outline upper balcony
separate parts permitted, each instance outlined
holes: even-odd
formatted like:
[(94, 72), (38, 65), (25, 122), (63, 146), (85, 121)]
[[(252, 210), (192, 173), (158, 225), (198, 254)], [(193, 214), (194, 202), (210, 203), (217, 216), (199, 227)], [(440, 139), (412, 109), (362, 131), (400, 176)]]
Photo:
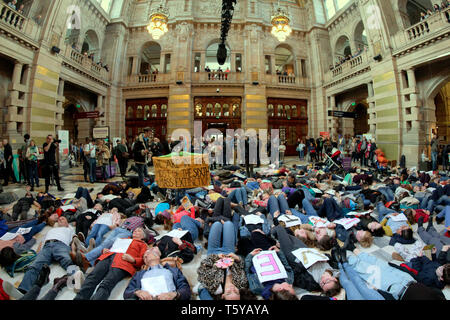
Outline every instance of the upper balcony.
[(8, 36), (16, 41), (19, 41), (26, 44), (26, 45), (35, 49), (38, 49), (38, 43), (37, 43), (39, 34), (40, 26), (38, 23), (42, 23), (39, 21), (35, 21), (26, 17), (10, 7), (3, 2), (0, 2), (0, 28), (2, 31), (1, 33), (7, 34)]
[(433, 14), (426, 19), (407, 28), (403, 32), (399, 32), (393, 39), (395, 49), (393, 55), (398, 56), (413, 51), (437, 40), (446, 38), (450, 32), (450, 6), (449, 8)]
[(108, 80), (109, 76), (109, 72), (105, 68), (101, 66), (96, 63), (86, 55), (84, 55), (73, 49), (71, 46), (67, 45), (63, 57), (63, 65), (72, 69), (98, 82), (109, 86)]
[(326, 86), (332, 86), (336, 84), (363, 73), (370, 71), (370, 60), (368, 52), (364, 51), (359, 55), (339, 65), (334, 67), (325, 73), (325, 80)]
[(305, 87), (307, 84), (308, 79), (303, 77), (300, 77), (292, 75), (267, 74), (265, 74), (265, 80), (266, 86), (279, 86), (288, 88), (299, 87)]

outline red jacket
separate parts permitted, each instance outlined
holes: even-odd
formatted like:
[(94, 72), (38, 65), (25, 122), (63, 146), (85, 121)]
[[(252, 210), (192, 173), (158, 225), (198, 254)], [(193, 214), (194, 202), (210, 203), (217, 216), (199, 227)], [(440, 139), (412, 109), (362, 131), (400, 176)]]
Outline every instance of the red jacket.
[(423, 216), (424, 220), (423, 222), (427, 223), (429, 219), (429, 215), (425, 213), (423, 209), (417, 209), (415, 211), (415, 215), (414, 217), (416, 224), (421, 216), (422, 218)]
[(173, 215), (172, 220), (173, 218), (173, 223), (179, 223), (182, 217), (186, 215), (190, 216), (191, 218), (195, 219), (195, 209), (196, 208), (192, 207), (187, 212), (183, 206), (180, 206), (176, 212)]
[[(144, 241), (134, 239), (131, 243), (126, 252), (126, 253), (130, 255), (135, 259), (135, 263), (133, 264), (127, 261), (122, 259), (123, 253), (116, 253), (116, 254), (113, 260), (111, 267), (121, 269), (126, 271), (132, 276), (135, 274), (136, 270), (140, 269), (144, 262), (143, 260), (143, 256), (148, 247)], [(107, 258), (116, 252), (109, 252), (101, 255), (96, 261), (101, 261)]]

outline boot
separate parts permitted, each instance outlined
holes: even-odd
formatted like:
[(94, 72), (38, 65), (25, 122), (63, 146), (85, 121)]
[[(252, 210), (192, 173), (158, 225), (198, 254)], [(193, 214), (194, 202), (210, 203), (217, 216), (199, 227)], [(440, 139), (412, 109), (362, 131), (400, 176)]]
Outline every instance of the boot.
[(62, 277), (56, 278), (54, 280), (54, 284), (52, 288), (53, 290), (58, 291), (59, 291), (67, 285), (67, 282), (69, 275), (68, 276), (67, 274)]
[(66, 190), (59, 185), (57, 188), (58, 191), (64, 191)]
[(340, 261), (341, 263), (342, 258), (341, 256), (340, 249), (339, 247), (336, 247), (332, 248), (331, 252), (331, 256), (335, 261), (339, 263)]
[(424, 217), (421, 217), (419, 218), (417, 223), (419, 228), (422, 227), (423, 227)]
[(348, 261), (347, 256), (347, 252), (345, 248), (341, 248), (340, 251), (340, 253), (341, 261), (340, 261), (343, 265), (343, 263), (347, 263)]
[(35, 282), (34, 284), (37, 285), (42, 288), (45, 284), (49, 282), (50, 267), (46, 264), (45, 263), (39, 273), (38, 277)]
[(430, 214), (427, 227), (426, 230), (427, 231), (429, 231), (432, 226), (433, 228), (433, 221), (434, 215), (432, 214)]

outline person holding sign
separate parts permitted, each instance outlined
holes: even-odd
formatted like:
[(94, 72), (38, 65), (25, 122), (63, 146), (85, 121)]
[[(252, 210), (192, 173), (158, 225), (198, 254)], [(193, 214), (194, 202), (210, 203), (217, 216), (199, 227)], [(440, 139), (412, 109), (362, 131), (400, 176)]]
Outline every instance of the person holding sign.
[(146, 250), (143, 257), (145, 265), (142, 270), (138, 272), (133, 276), (124, 292), (123, 296), (125, 300), (189, 300), (191, 296), (191, 292), (189, 284), (182, 272), (177, 268), (171, 267), (167, 264), (162, 264), (160, 259), (161, 253), (157, 245)]
[(274, 233), (280, 244), (281, 249), (285, 255), (290, 265), (294, 271), (294, 285), (309, 291), (321, 291), (326, 295), (330, 297), (337, 295), (340, 291), (341, 287), (338, 276), (339, 275), (338, 271), (332, 268), (327, 261), (318, 261), (315, 263), (306, 267), (303, 264), (293, 253), (296, 249), (307, 247), (302, 241), (294, 236), (288, 234), (286, 230), (281, 225), (274, 227)]
[(249, 283), (250, 290), (257, 295), (261, 295), (266, 300), (298, 300), (292, 285), (294, 281), (294, 273), (285, 256), (281, 250), (278, 247), (274, 246), (265, 251), (259, 248), (255, 249), (246, 256), (245, 263), (245, 269)]
[[(121, 248), (120, 252), (115, 252), (114, 246), (110, 249), (103, 249), (103, 253), (98, 259), (94, 269), (87, 277), (79, 293), (75, 296), (74, 300), (107, 300), (117, 283), (129, 275), (133, 276), (143, 263), (143, 256), (147, 249), (147, 243), (150, 238), (150, 234), (142, 228), (136, 228), (134, 231), (127, 248)], [(98, 284), (99, 286), (94, 295), (93, 294)], [(116, 241), (124, 239), (117, 239)]]
[(192, 239), (191, 233), (186, 230), (184, 231), (182, 230), (175, 229), (170, 232), (166, 234), (154, 243), (159, 249), (161, 254), (160, 258), (164, 259), (169, 256), (169, 259), (179, 257), (182, 261), (182, 263), (186, 263), (191, 262), (197, 252), (197, 250)]

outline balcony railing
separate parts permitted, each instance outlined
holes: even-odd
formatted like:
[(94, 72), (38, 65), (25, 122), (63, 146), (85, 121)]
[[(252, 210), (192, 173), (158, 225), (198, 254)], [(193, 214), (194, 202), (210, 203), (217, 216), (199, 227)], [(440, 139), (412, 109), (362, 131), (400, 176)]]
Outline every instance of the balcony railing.
[(90, 73), (97, 77), (101, 78), (103, 80), (107, 80), (108, 76), (108, 71), (103, 67), (95, 63), (87, 56), (82, 54), (75, 50), (71, 46), (67, 45), (65, 55), (66, 59), (73, 63), (71, 64), (83, 71)]
[(39, 25), (32, 20), (26, 17), (2, 2), (0, 5), (0, 24), (5, 25), (15, 30), (33, 40), (37, 40), (37, 34), (39, 29)]
[(435, 13), (426, 19), (410, 27), (405, 30), (406, 40), (411, 41), (418, 40), (424, 38), (429, 35), (436, 31), (446, 27), (450, 26), (450, 7), (440, 12)]
[(368, 65), (369, 63), (369, 57), (367, 52), (362, 52), (361, 54), (351, 59), (346, 61), (340, 65), (333, 68), (328, 72), (326, 77), (328, 81), (329, 81), (342, 76), (353, 73)]
[(273, 85), (290, 86), (288, 87), (297, 86), (304, 86), (307, 84), (308, 78), (291, 75), (283, 75), (273, 74), (267, 73), (269, 74), (265, 74), (265, 79), (266, 85)]
[(295, 84), (296, 82), (296, 77), (294, 76), (288, 76), (282, 75), (278, 75), (278, 83), (284, 83)]
[(168, 83), (169, 78), (170, 74), (159, 73), (157, 74), (147, 74), (133, 75), (129, 75), (127, 78), (127, 83), (130, 84), (159, 84)]

